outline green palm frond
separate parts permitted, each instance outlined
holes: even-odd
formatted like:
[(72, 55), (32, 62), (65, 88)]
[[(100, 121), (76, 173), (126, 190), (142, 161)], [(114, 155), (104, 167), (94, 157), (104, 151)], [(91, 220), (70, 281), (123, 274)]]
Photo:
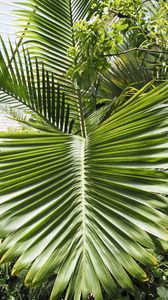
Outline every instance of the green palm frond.
[(168, 240), (168, 233), (166, 229), (168, 222), (167, 217), (161, 212), (168, 204), (168, 199), (161, 194), (168, 192), (168, 174), (161, 170), (167, 167), (167, 154), (168, 108), (166, 102), (168, 98), (167, 85), (164, 84), (143, 95), (135, 95), (117, 109), (113, 111), (110, 117), (92, 130), (85, 139), (76, 135), (68, 135), (59, 131), (27, 134), (1, 134), (1, 194), (0, 223), (2, 242), (0, 249), (2, 257), (2, 262), (11, 261), (17, 259), (13, 269), (13, 274), (19, 274), (22, 269), (28, 269), (25, 280), (26, 284), (34, 286), (52, 274), (56, 274), (56, 279), (50, 299), (59, 299), (63, 296), (67, 300), (88, 299), (88, 295), (92, 293), (96, 300), (103, 300), (103, 292), (116, 299), (118, 285), (133, 292), (133, 286), (128, 274), (140, 280), (146, 280), (147, 276), (138, 263), (142, 265), (156, 265), (157, 261), (150, 252), (149, 248), (155, 249), (156, 241)]
[[(127, 97), (129, 93), (135, 93), (148, 83), (153, 82), (155, 86), (167, 80), (168, 73), (167, 62), (167, 54), (147, 53), (140, 53), (137, 51), (132, 52), (134, 53), (129, 53), (114, 57), (111, 58), (111, 65), (101, 77), (100, 75), (100, 79), (96, 96), (97, 97), (96, 102), (104, 104), (105, 103), (111, 102), (111, 99), (124, 95)], [(129, 49), (132, 44), (128, 44)]]
[[(38, 104), (37, 86), (35, 80), (39, 84), (38, 69), (35, 71), (37, 65), (36, 60), (38, 61), (38, 67), (41, 71), (43, 64), (46, 71), (53, 74), (54, 82), (54, 86), (60, 86), (61, 91), (65, 92), (65, 102), (68, 111), (68, 105), (70, 108), (70, 119), (75, 119), (74, 132), (78, 132), (81, 130), (83, 117), (81, 117), (81, 106), (79, 97), (74, 85), (67, 75), (67, 71), (72, 63), (74, 63), (67, 55), (70, 46), (74, 45), (73, 31), (72, 27), (75, 22), (81, 18), (85, 18), (89, 15), (89, 10), (92, 0), (86, 1), (87, 0), (80, 1), (76, 0), (56, 1), (47, 1), (31, 0), (24, 3), (16, 1), (14, 1), (16, 8), (15, 14), (19, 17), (19, 22), (21, 29), (22, 27), (19, 45), (19, 50), (17, 44), (16, 49), (12, 50), (12, 55), (8, 60), (8, 65), (12, 61), (16, 60), (15, 56), (20, 55), (21, 44), (24, 45), (25, 58), (27, 69), (27, 74), (26, 83), (31, 90), (33, 97), (32, 104), (36, 107)], [(17, 96), (20, 92), (24, 93), (24, 87), (22, 88), (18, 87)], [(1, 84), (5, 87), (5, 81)], [(26, 54), (28, 49), (29, 56)], [(14, 83), (18, 83), (16, 79)], [(44, 108), (44, 115), (45, 113), (45, 106)]]
[[(55, 128), (56, 127), (62, 131), (70, 133), (74, 124), (74, 118), (76, 118), (76, 106), (71, 105), (71, 111), (69, 102), (65, 100), (65, 93), (61, 91), (60, 86), (55, 83), (55, 79), (53, 74), (45, 69), (43, 64), (39, 63), (36, 57), (35, 64), (32, 63), (28, 52), (23, 47), (21, 57), (20, 48), (14, 51), (13, 46), (9, 40), (12, 58), (12, 62), (8, 53), (8, 49), (1, 38), (2, 51), (0, 53), (0, 88), (1, 92), (0, 97), (0, 103), (7, 104), (10, 106), (19, 106), (24, 109), (28, 109), (37, 114)], [(15, 55), (12, 54), (15, 52)]]
[(143, 57), (138, 57), (137, 53), (133, 52), (133, 53), (124, 54), (118, 57), (111, 57), (111, 63), (110, 68), (106, 70), (106, 71), (101, 78), (99, 86), (98, 95), (98, 100), (103, 102), (103, 98), (110, 99), (116, 96), (118, 97), (126, 88), (127, 91), (129, 87), (135, 91), (142, 88), (146, 84), (154, 79), (153, 73), (152, 69), (151, 71), (147, 68), (146, 63), (142, 58)]
[(168, 79), (168, 63), (167, 65), (168, 58), (168, 54), (164, 53), (159, 53), (161, 54), (154, 53), (156, 54), (145, 54), (143, 58), (145, 68), (149, 71), (147, 72), (151, 72), (152, 76), (157, 79), (155, 80), (159, 83)]
[[(131, 30), (129, 34), (125, 39), (124, 44), (122, 47), (122, 51), (126, 51), (130, 49), (134, 48), (138, 49), (138, 47), (142, 49), (146, 47), (145, 46), (144, 44), (148, 42), (146, 46), (147, 49), (150, 45), (149, 53), (148, 51), (140, 51), (136, 50), (131, 53), (127, 53), (126, 55), (122, 55), (121, 58), (123, 57), (127, 58), (130, 62), (131, 66), (133, 61), (135, 68), (133, 74), (136, 74), (134, 75), (137, 79), (139, 74), (141, 81), (143, 81), (143, 77), (144, 77), (144, 81), (148, 80), (148, 77), (154, 79), (158, 84), (168, 78), (167, 70), (168, 68), (167, 64), (168, 52), (167, 52), (163, 50), (167, 50), (162, 46), (164, 45), (159, 45), (153, 44), (148, 41), (147, 36), (146, 38), (142, 35), (138, 34), (138, 30), (134, 29), (132, 32)], [(132, 57), (132, 61), (131, 63), (131, 59)], [(154, 52), (151, 51), (154, 50)], [(139, 67), (139, 72), (138, 70)]]
[[(23, 28), (25, 27), (25, 23), (29, 23), (28, 29), (25, 35), (25, 43), (28, 46), (31, 56), (38, 56), (41, 60), (45, 61), (46, 66), (54, 72), (57, 80), (64, 85), (65, 91), (72, 90), (72, 86), (68, 80), (65, 75), (70, 66), (72, 62), (70, 58), (66, 57), (70, 46), (73, 46), (74, 42), (72, 28), (75, 22), (82, 18), (83, 19), (88, 15), (92, 0), (74, 0), (64, 0), (66, 1), (58, 0), (51, 1), (39, 0), (31, 0), (24, 4), (24, 8), (16, 10), (17, 15), (23, 24)], [(33, 10), (36, 13), (32, 14)]]

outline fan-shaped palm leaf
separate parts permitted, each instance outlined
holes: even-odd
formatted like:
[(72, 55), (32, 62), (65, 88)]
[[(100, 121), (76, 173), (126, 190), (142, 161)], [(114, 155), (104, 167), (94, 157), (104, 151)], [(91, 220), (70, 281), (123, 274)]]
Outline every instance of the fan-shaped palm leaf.
[(167, 124), (168, 108), (166, 103), (167, 97), (167, 85), (163, 85), (141, 96), (137, 95), (133, 97), (113, 112), (107, 120), (96, 127), (85, 139), (79, 136), (69, 135), (59, 132), (40, 132), (27, 135), (19, 134), (9, 135), (1, 134), (1, 190), (0, 227), (3, 240), (0, 248), (2, 256), (2, 262), (10, 261), (18, 258), (12, 272), (17, 275), (23, 268), (28, 268), (25, 282), (33, 286), (46, 278), (53, 273), (57, 274), (55, 283), (50, 299), (60, 299), (63, 294), (66, 300), (72, 299), (80, 300), (82, 295), (83, 299), (87, 299), (89, 293), (93, 293), (96, 300), (103, 299), (102, 292), (106, 292), (109, 296), (116, 297), (118, 285), (133, 290), (132, 284), (128, 274), (145, 281), (148, 277), (138, 263), (156, 265), (156, 259), (149, 253), (148, 248), (155, 248), (155, 240), (167, 240), (168, 236), (166, 228), (168, 222), (166, 216), (160, 211), (167, 206), (168, 200), (159, 193), (167, 193), (168, 173), (158, 170), (167, 167)]
[[(126, 89), (134, 87), (134, 88), (139, 89), (149, 82), (153, 80), (155, 81), (155, 84), (159, 84), (167, 79), (167, 63), (166, 65), (167, 57), (167, 53), (150, 53), (138, 51), (137, 50), (132, 52), (123, 54), (119, 56), (112, 56), (110, 60), (111, 65), (106, 71), (100, 78), (99, 88), (97, 94), (97, 102), (103, 102), (103, 98), (109, 99), (119, 95)], [(134, 44), (128, 39), (127, 40), (126, 48), (122, 48), (123, 51), (127, 51), (129, 49), (134, 48)]]

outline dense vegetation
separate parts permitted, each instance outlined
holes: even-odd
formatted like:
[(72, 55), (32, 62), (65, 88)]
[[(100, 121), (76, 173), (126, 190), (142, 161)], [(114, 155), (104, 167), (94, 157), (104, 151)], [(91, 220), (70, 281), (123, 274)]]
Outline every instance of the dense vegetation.
[[(159, 263), (156, 269), (148, 269), (147, 271), (149, 275), (149, 280), (145, 283), (138, 281), (134, 280), (134, 284), (135, 294), (133, 295), (126, 291), (120, 288), (118, 298), (120, 300), (167, 300), (168, 296), (168, 270), (167, 255), (158, 255), (158, 259)], [(2, 300), (44, 300), (49, 299), (50, 294), (54, 283), (54, 276), (50, 276), (48, 280), (33, 289), (34, 288), (25, 287), (23, 280), (24, 278), (24, 273), (19, 277), (15, 276), (11, 276), (12, 265), (6, 264), (8, 265), (2, 265), (1, 269), (0, 278), (0, 296)]]
[(168, 5), (165, 1), (117, 0), (29, 0), (25, 2), (16, 2), (15, 14), (19, 20), (20, 30), (15, 44), (10, 41), (6, 44), (1, 38), (0, 67), (0, 102), (13, 117), (31, 129), (15, 132), (0, 133), (0, 170), (1, 174), (0, 193), (0, 234), (2, 242), (0, 248), (1, 262), (0, 299), (58, 299), (71, 300), (134, 299), (138, 300), (149, 299), (167, 300), (167, 258), (168, 222), (167, 217), (168, 197), (167, 151), (168, 105), (167, 61), (168, 53)]

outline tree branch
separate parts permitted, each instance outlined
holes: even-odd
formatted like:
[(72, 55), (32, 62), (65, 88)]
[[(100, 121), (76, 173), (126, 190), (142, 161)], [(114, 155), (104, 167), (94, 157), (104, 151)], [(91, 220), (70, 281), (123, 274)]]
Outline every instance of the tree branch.
[(167, 53), (168, 55), (168, 50), (152, 50), (144, 48), (140, 48), (137, 47), (130, 49), (127, 50), (114, 53), (107, 54), (103, 54), (101, 55), (107, 57), (118, 56), (124, 54), (126, 54), (134, 51), (138, 51), (150, 53), (156, 53), (160, 54)]
[(129, 18), (130, 20), (131, 16), (127, 15), (124, 14), (119, 11), (113, 10), (115, 9), (110, 9), (109, 11), (111, 14), (111, 12), (115, 14), (115, 16), (118, 16), (120, 18)]

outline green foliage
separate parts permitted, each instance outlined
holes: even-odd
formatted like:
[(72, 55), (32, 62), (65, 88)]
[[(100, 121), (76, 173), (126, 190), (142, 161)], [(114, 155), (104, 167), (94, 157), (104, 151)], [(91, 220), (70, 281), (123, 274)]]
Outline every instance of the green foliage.
[(155, 299), (160, 300), (167, 300), (168, 298), (168, 289), (167, 289), (163, 287), (159, 287), (158, 289), (157, 287), (157, 291), (158, 297)]
[(109, 11), (107, 12), (112, 12), (117, 14), (119, 13), (121, 17), (124, 16), (135, 17), (133, 18), (137, 17), (137, 14), (142, 7), (142, 1), (140, 0), (130, 0), (126, 1), (118, 0), (113, 0), (95, 1), (93, 0), (92, 8), (95, 14), (102, 16), (103, 13)]
[(167, 137), (164, 131), (167, 117), (167, 85), (165, 84), (146, 93), (142, 90), (114, 109), (106, 120), (95, 126), (89, 133), (85, 139), (77, 135), (69, 135), (59, 131), (24, 134), (1, 134), (2, 139), (0, 163), (4, 166), (1, 175), (1, 195), (8, 198), (1, 205), (0, 217), (3, 241), (1, 245), (2, 263), (17, 259), (12, 272), (18, 276), (23, 269), (27, 270), (25, 282), (32, 287), (43, 282), (52, 274), (57, 273), (56, 279), (50, 299), (56, 299), (65, 294), (65, 299), (80, 298), (86, 299), (92, 290), (96, 299), (103, 299), (102, 292), (117, 299), (118, 294), (118, 285), (133, 292), (133, 286), (128, 273), (139, 280), (146, 280), (147, 276), (142, 267), (138, 265), (137, 261), (143, 265), (156, 265), (157, 261), (148, 248), (154, 248), (158, 237), (163, 248), (162, 239), (167, 239), (167, 217), (159, 210), (167, 207), (167, 198), (158, 194), (167, 190), (167, 173), (156, 169), (163, 168), (167, 160), (164, 155), (165, 151), (164, 146), (167, 141)]
[(167, 40), (168, 32), (168, 4), (167, 2), (163, 0), (159, 0), (158, 3), (152, 3), (150, 9), (151, 13), (149, 14), (148, 15), (148, 22), (144, 22), (142, 29), (144, 33), (145, 31), (146, 33), (146, 45), (151, 47), (151, 45), (155, 45), (154, 46), (164, 50), (168, 50), (168, 44)]
[[(11, 113), (15, 115), (15, 119), (19, 119), (19, 112), (27, 109), (27, 117), (30, 113), (32, 116), (32, 122), (27, 121), (22, 118), (21, 122), (32, 125), (38, 129), (45, 128), (45, 123), (48, 123), (50, 130), (55, 130), (55, 126), (60, 130), (69, 133), (71, 133), (74, 124), (74, 120), (71, 119), (71, 113), (69, 103), (65, 103), (65, 93), (61, 91), (60, 85), (56, 84), (54, 74), (46, 70), (43, 64), (37, 62), (37, 58), (33, 64), (28, 53), (23, 47), (23, 59), (18, 50), (15, 51), (15, 55), (11, 63), (9, 58), (8, 49), (1, 38), (1, 46), (4, 53), (0, 53), (0, 61), (1, 59), (0, 72), (1, 79), (0, 88), (7, 96), (2, 93), (0, 95), (0, 100), (2, 104), (9, 104), (10, 100), (10, 109), (15, 106), (15, 111)], [(33, 115), (44, 123), (39, 126), (33, 122)], [(12, 53), (14, 53), (13, 47), (10, 42)], [(19, 79), (19, 86), (16, 84)], [(6, 60), (8, 65), (6, 67)]]
[[(168, 268), (167, 255), (158, 255), (158, 259), (159, 263), (157, 267), (153, 269), (148, 269), (147, 272), (149, 275), (149, 281), (144, 283), (137, 280), (133, 280), (135, 293), (131, 294), (127, 291), (119, 288), (119, 294), (117, 300), (153, 300), (168, 300)], [(2, 300), (48, 300), (52, 287), (54, 283), (54, 278), (52, 277), (45, 282), (39, 286), (33, 289), (25, 286), (23, 281), (24, 279), (24, 272), (21, 277), (11, 276), (12, 264), (6, 264), (0, 266), (0, 296)], [(104, 294), (104, 300), (110, 300), (114, 297), (108, 297), (107, 299)]]
[[(22, 22), (26, 20), (29, 24), (22, 42), (23, 47), (14, 49), (10, 42), (10, 53), (5, 43), (1, 40), (3, 50), (0, 54), (0, 101), (8, 105), (23, 107), (38, 115), (35, 121), (31, 119), (31, 125), (39, 130), (31, 132), (16, 132), (0, 133), (0, 170), (1, 174), (0, 199), (0, 224), (2, 241), (0, 247), (1, 263), (14, 262), (11, 275), (24, 276), (24, 282), (32, 288), (39, 286), (54, 276), (54, 282), (50, 299), (55, 300), (63, 300), (110, 299), (131, 298), (134, 293), (134, 286), (149, 279), (150, 268), (157, 267), (159, 263), (155, 253), (157, 249), (166, 251), (166, 242), (168, 238), (168, 222), (166, 212), (168, 204), (168, 188), (167, 157), (168, 83), (152, 82), (145, 84), (152, 79), (145, 70), (145, 64), (133, 54), (117, 60), (106, 58), (110, 51), (122, 51), (134, 32), (138, 33), (134, 41), (140, 38), (138, 46), (147, 40), (148, 30), (143, 35), (144, 21), (136, 20), (135, 14), (139, 8), (139, 2), (135, 1), (136, 7), (130, 0), (127, 14), (121, 1), (114, 1), (107, 7), (100, 6), (99, 15), (96, 15), (89, 0), (55, 0), (51, 1), (41, 0), (28, 0), (25, 4), (25, 9), (17, 10)], [(142, 287), (142, 292), (136, 291), (137, 299), (143, 299), (145, 293)], [(105, 80), (114, 83), (106, 89)], [(66, 76), (69, 66), (71, 78)], [(66, 57), (69, 48), (71, 57)], [(116, 85), (118, 94), (114, 91)]]
[(54, 279), (52, 277), (48, 279), (48, 281), (33, 289), (29, 288), (24, 285), (24, 272), (19, 276), (21, 277), (11, 276), (11, 272), (13, 265), (14, 264), (2, 264), (0, 268), (0, 299), (5, 300), (48, 300), (51, 292), (52, 287), (54, 283)]
[(121, 19), (120, 22), (112, 23), (110, 32), (107, 28), (107, 21), (105, 16), (103, 20), (101, 17), (96, 17), (93, 21), (89, 22), (82, 20), (76, 23), (73, 28), (74, 34), (75, 47), (71, 47), (69, 50), (69, 57), (76, 63), (68, 70), (68, 75), (70, 75), (73, 81), (77, 83), (80, 87), (80, 89), (87, 89), (90, 84), (95, 82), (96, 79), (99, 72), (105, 71), (109, 65), (107, 58), (102, 54), (107, 54), (111, 51), (115, 51), (119, 43), (123, 42), (123, 35), (120, 33), (125, 30), (127, 26)]
[(73, 27), (74, 45), (69, 48), (69, 56), (75, 63), (71, 65), (68, 74), (72, 79), (82, 90), (86, 90), (89, 86), (97, 81), (98, 75), (100, 73), (104, 74), (104, 72), (109, 67), (110, 63), (108, 56), (116, 54), (123, 49), (126, 36), (133, 36), (138, 40), (139, 46), (149, 50), (153, 47), (159, 50), (166, 50), (167, 48), (168, 23), (167, 12), (168, 11), (167, 4), (162, 0), (157, 3), (150, 2), (147, 6), (139, 0), (135, 1), (123, 1), (118, 0), (114, 1), (104, 1), (94, 2), (92, 6), (93, 14), (91, 19), (87, 20), (81, 20), (75, 23)]

